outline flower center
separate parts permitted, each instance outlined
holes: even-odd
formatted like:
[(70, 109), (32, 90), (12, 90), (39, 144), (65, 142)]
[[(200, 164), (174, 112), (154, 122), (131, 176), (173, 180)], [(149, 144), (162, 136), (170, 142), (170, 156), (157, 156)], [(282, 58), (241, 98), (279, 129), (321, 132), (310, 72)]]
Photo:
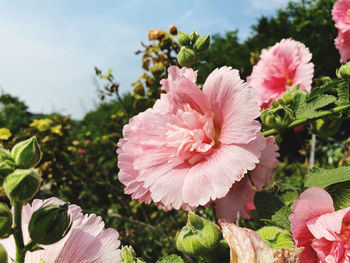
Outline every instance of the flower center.
[(174, 117), (174, 123), (168, 123), (168, 130), (166, 133), (167, 138), (166, 139), (167, 146), (176, 149), (176, 153), (171, 157), (178, 157), (180, 160), (185, 161), (192, 165), (200, 161), (210, 154), (215, 145), (214, 136), (215, 138), (215, 131), (212, 112), (202, 114), (191, 108), (190, 104), (185, 104), (183, 109), (178, 109)]

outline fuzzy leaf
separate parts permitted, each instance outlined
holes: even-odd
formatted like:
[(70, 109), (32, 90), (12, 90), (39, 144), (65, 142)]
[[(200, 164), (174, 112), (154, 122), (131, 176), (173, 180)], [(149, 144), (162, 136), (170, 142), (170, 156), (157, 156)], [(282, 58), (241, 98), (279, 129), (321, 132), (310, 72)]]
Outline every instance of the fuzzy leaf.
[(326, 170), (328, 169), (318, 168), (313, 168), (305, 177), (304, 186), (308, 188), (315, 186), (317, 187), (324, 188), (331, 185), (347, 181), (350, 181), (350, 166), (344, 166), (346, 167), (341, 167), (334, 169)]
[(271, 218), (272, 219), (262, 220), (268, 225), (273, 225), (289, 231), (291, 226), (290, 224), (289, 217), (289, 216), (292, 212), (290, 208), (291, 207), (285, 206), (274, 213)]
[(346, 81), (341, 83), (337, 86), (338, 98), (337, 105), (342, 106), (340, 105), (345, 105), (349, 103), (349, 83), (350, 82)]
[(283, 202), (277, 197), (272, 194), (272, 193), (262, 191), (256, 193), (254, 199), (254, 204), (256, 208), (258, 214), (260, 218), (269, 219), (271, 219), (272, 215), (277, 211), (283, 206)]
[(335, 96), (324, 94), (317, 96), (314, 97), (309, 100), (307, 100), (306, 96), (299, 94), (295, 97), (296, 102), (294, 110), (297, 119), (310, 119), (318, 117), (320, 113), (320, 109), (336, 101), (337, 99)]
[(262, 228), (257, 231), (257, 233), (262, 240), (270, 247), (276, 249), (289, 248), (293, 248), (294, 246), (293, 240), (291, 234), (287, 231), (274, 226), (268, 226)]
[(350, 206), (350, 181), (336, 184), (326, 188), (327, 192), (329, 192), (332, 197), (335, 209), (338, 210), (346, 208)]

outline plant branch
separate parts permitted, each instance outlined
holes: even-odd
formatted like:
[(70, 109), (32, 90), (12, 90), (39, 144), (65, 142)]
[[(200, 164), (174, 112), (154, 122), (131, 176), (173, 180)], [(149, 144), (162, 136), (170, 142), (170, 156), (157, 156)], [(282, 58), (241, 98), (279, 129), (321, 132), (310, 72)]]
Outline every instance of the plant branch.
[(25, 255), (26, 251), (24, 249), (24, 245), (22, 229), (22, 219), (22, 203), (18, 202), (13, 202), (14, 214), (14, 228), (13, 235), (15, 240), (16, 248), (16, 256), (15, 263), (24, 263)]

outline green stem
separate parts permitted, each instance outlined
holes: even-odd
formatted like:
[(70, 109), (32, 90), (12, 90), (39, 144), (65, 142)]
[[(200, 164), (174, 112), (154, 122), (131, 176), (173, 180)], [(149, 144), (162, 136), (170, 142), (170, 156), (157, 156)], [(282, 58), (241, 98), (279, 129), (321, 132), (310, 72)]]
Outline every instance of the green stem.
[(22, 216), (22, 203), (17, 202), (13, 202), (14, 214), (14, 230), (13, 235), (15, 240), (16, 248), (16, 256), (15, 263), (24, 263), (25, 255), (24, 245), (22, 229), (22, 220), (21, 222)]
[[(321, 112), (317, 117), (313, 118), (308, 118), (296, 120), (291, 123), (286, 127), (283, 129), (290, 129), (308, 122), (311, 120), (314, 120), (329, 116), (343, 111), (350, 108), (350, 104), (346, 104), (348, 105), (344, 105), (336, 107), (330, 110), (324, 111)], [(281, 131), (280, 130), (272, 129), (266, 131), (264, 131), (263, 134), (266, 137), (277, 134)]]

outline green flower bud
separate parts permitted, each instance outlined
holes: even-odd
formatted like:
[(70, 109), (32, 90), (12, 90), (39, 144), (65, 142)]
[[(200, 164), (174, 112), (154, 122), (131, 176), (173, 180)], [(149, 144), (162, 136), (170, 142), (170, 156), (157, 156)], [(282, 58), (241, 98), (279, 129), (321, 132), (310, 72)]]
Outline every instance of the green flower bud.
[(67, 234), (71, 227), (72, 223), (70, 216), (68, 214), (68, 203), (62, 205), (52, 204), (43, 206), (34, 212), (30, 220), (28, 227), (29, 234), (31, 239), (36, 243), (40, 244), (47, 245), (55, 243), (63, 238)]
[(273, 128), (278, 129), (283, 128), (287, 126), (293, 121), (294, 117), (293, 111), (288, 107), (286, 107), (282, 105), (278, 105), (276, 108), (266, 109), (261, 112), (261, 120), (264, 125), (269, 128)]
[(199, 35), (197, 31), (193, 31), (189, 36), (191, 42), (194, 43), (196, 43), (194, 42), (198, 39)]
[(16, 166), (14, 162), (9, 160), (5, 160), (5, 161), (0, 162), (0, 180), (2, 183), (2, 179), (6, 176), (11, 173), (15, 170)]
[(177, 39), (180, 45), (183, 46), (189, 46), (191, 45), (191, 41), (189, 37), (186, 33), (179, 31), (178, 31), (177, 35)]
[(210, 44), (210, 36), (208, 35), (204, 36), (202, 36), (198, 37), (198, 38), (195, 42), (193, 48), (194, 51), (198, 53), (201, 53), (205, 51), (209, 48)]
[(313, 122), (311, 126), (311, 131), (318, 136), (325, 139), (337, 133), (341, 127), (342, 123), (342, 119), (338, 118), (330, 118), (326, 119), (319, 119)]
[(11, 152), (6, 149), (2, 148), (0, 148), (0, 162), (3, 161), (8, 160), (12, 160), (11, 153)]
[(3, 184), (4, 191), (11, 201), (21, 202), (24, 203), (32, 199), (39, 190), (40, 184), (40, 176), (36, 170), (32, 169), (17, 169), (6, 177)]
[(294, 88), (287, 87), (287, 91), (284, 94), (282, 98), (282, 100), (284, 104), (289, 106), (293, 106), (295, 98), (296, 95), (299, 94), (306, 95), (306, 92), (302, 90), (299, 89), (299, 86), (292, 87)]
[(27, 169), (33, 167), (35, 167), (39, 162), (41, 158), (41, 153), (39, 145), (35, 137), (33, 137), (29, 139), (18, 143), (12, 148), (11, 153), (12, 157), (16, 164), (19, 168)]
[(12, 214), (10, 210), (5, 203), (0, 203), (0, 238), (6, 238), (10, 235), (12, 227)]
[(181, 66), (186, 67), (191, 67), (196, 61), (196, 56), (194, 51), (189, 48), (182, 46), (184, 47), (181, 47), (180, 51), (177, 56), (178, 61)]
[(344, 65), (343, 65), (338, 69), (336, 73), (338, 78), (350, 79), (350, 62), (349, 62)]
[(0, 244), (0, 263), (8, 263), (8, 256), (6, 251), (4, 247)]
[(187, 223), (177, 235), (176, 238), (176, 245), (178, 250), (190, 255), (201, 256), (199, 255), (204, 255), (215, 249), (218, 244), (220, 240), (221, 231), (219, 229), (216, 225), (208, 220), (203, 219), (196, 215), (192, 212), (189, 212), (188, 217)]
[(130, 246), (123, 246), (121, 250), (121, 263), (144, 263), (146, 262), (139, 258), (136, 258), (136, 254), (132, 247)]

